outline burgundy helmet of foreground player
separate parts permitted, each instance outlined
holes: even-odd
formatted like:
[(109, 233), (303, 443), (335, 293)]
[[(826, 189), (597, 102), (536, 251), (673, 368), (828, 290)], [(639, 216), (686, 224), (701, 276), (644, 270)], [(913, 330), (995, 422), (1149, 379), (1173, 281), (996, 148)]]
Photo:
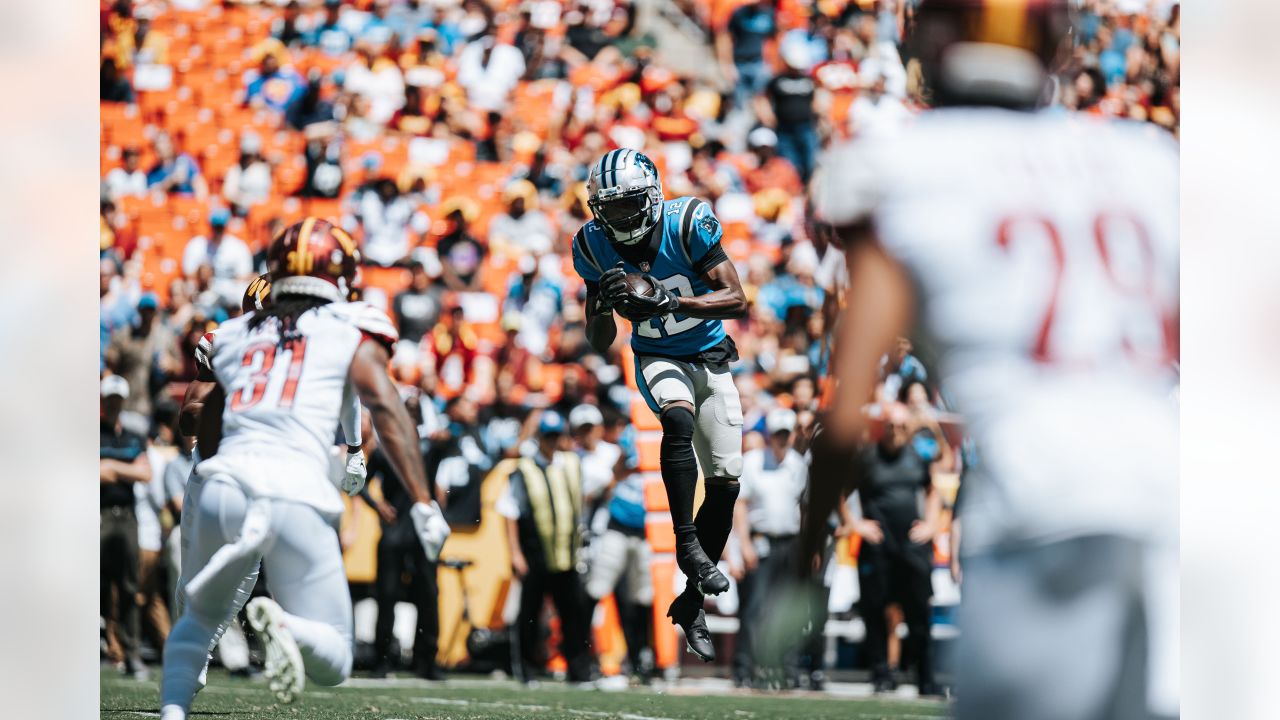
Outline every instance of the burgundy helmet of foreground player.
[(354, 284), (360, 256), (354, 240), (346, 231), (325, 220), (309, 217), (283, 230), (273, 239), (267, 251), (267, 266), (273, 295), (307, 295), (340, 302), (348, 299)]
[(922, 0), (917, 10), (915, 26), (908, 39), (914, 56), (920, 58), (924, 78), (937, 105), (988, 105), (1019, 107), (1034, 105), (1043, 99), (1047, 76), (1066, 58), (1070, 48), (1071, 9), (1067, 0)]

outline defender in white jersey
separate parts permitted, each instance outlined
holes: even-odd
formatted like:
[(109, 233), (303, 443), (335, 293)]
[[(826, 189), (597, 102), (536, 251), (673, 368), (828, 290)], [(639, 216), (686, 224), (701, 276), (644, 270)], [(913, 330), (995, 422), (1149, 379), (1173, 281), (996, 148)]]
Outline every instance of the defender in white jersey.
[[(387, 317), (366, 304), (344, 302), (359, 259), (351, 237), (329, 223), (311, 217), (279, 234), (267, 252), (273, 294), (266, 307), (222, 324), (208, 356), (214, 375), (213, 406), (223, 402), (217, 454), (199, 463), (200, 495), (188, 524), (188, 559), (197, 570), (185, 581), (183, 613), (165, 646), (161, 717), (171, 720), (187, 717), (212, 638), (237, 604), (241, 583), (262, 561), (272, 598), (260, 598), (248, 604), (249, 619), (265, 640), (267, 652), (266, 675), (278, 700), (289, 703), (302, 690), (305, 676), (322, 685), (337, 685), (349, 675), (352, 663), (351, 607), (334, 523), (342, 508), (337, 489), (329, 479), (329, 453), (351, 386), (370, 412), (386, 453), (416, 502), (410, 513), (428, 557), (436, 557), (449, 531), (437, 505), (428, 494), (416, 431), (386, 371), (396, 332)], [(206, 399), (201, 419), (209, 414), (211, 403)]]
[(815, 207), (844, 243), (851, 277), (832, 370), (839, 382), (826, 422), (825, 441), (815, 445), (811, 479), (812, 518), (824, 519), (839, 477), (849, 476), (843, 446), (857, 441), (864, 422), (860, 409), (874, 384), (877, 357), (915, 316), (939, 356), (942, 385), (952, 394), (981, 457), (967, 475), (962, 519), (964, 580), (956, 707), (959, 718), (1057, 719), (1169, 717), (1177, 715), (1177, 414), (1169, 398), (1177, 352), (1178, 284), (1178, 160), (1175, 142), (1153, 127), (1035, 110), (1069, 21), (1066, 2), (923, 0), (914, 40), (938, 110), (923, 114), (899, 137), (837, 147), (825, 158), (814, 191)]

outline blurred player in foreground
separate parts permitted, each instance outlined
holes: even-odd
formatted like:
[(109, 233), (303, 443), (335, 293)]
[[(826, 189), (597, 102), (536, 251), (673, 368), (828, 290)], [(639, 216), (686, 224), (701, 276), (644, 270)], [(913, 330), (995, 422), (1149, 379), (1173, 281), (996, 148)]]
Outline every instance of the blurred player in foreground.
[[(666, 613), (684, 631), (689, 648), (707, 663), (716, 657), (703, 610), (703, 595), (718, 595), (730, 587), (717, 565), (730, 533), (742, 466), (742, 413), (739, 395), (727, 364), (738, 359), (737, 349), (720, 319), (743, 317), (749, 308), (737, 274), (720, 243), (723, 230), (707, 202), (689, 196), (665, 201), (656, 165), (645, 155), (626, 148), (604, 154), (592, 169), (588, 180), (589, 206), (594, 217), (575, 234), (572, 245), (574, 267), (587, 285), (588, 339), (597, 352), (605, 353), (616, 337), (615, 311), (632, 322), (637, 386), (662, 426), (660, 462), (676, 537), (676, 562), (689, 581)], [(692, 514), (700, 464), (705, 480), (705, 496), (696, 518)]]
[[(216, 436), (218, 453), (196, 466), (203, 485), (188, 520), (183, 613), (165, 648), (161, 703), (163, 720), (186, 719), (217, 629), (238, 607), (243, 580), (262, 562), (268, 571), (271, 598), (258, 598), (248, 605), (250, 621), (263, 637), (267, 652), (266, 675), (278, 700), (289, 703), (302, 691), (305, 676), (322, 685), (337, 685), (349, 676), (352, 665), (352, 614), (335, 524), (343, 508), (337, 489), (329, 479), (329, 449), (345, 408), (348, 383), (370, 411), (383, 448), (415, 501), (411, 514), (428, 557), (435, 558), (450, 530), (428, 492), (415, 429), (386, 370), (396, 331), (384, 314), (365, 304), (346, 302), (359, 258), (353, 242), (342, 229), (310, 217), (274, 238), (267, 254), (272, 296), (263, 308), (224, 323), (209, 344), (208, 359), (217, 386), (207, 395), (225, 404)], [(209, 399), (199, 419), (210, 419)]]
[(1036, 110), (1051, 91), (1047, 70), (1070, 44), (1066, 1), (923, 0), (913, 38), (937, 111), (925, 113), (899, 137), (847, 145), (828, 153), (814, 189), (815, 209), (834, 227), (847, 252), (849, 291), (832, 370), (839, 383), (813, 460), (807, 545), (810, 550), (854, 460), (845, 449), (858, 441), (866, 421), (860, 408), (872, 395), (878, 357), (916, 316), (940, 359), (943, 384), (953, 395), (982, 458), (965, 479), (963, 582), (956, 713), (963, 720), (1175, 717), (1178, 711), (1177, 588), (1178, 416), (1168, 399), (1177, 349), (1178, 285), (1178, 154), (1174, 140), (1146, 126)]

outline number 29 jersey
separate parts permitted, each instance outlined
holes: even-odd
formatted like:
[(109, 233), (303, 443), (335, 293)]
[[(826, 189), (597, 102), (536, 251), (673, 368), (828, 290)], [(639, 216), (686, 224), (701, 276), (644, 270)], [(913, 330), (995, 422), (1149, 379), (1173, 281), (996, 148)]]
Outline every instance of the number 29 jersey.
[(297, 319), (297, 337), (282, 344), (277, 320), (269, 320), (250, 328), (251, 313), (222, 323), (211, 345), (210, 361), (215, 376), (226, 397), (222, 423), (223, 433), (217, 455), (200, 464), (201, 476), (222, 472), (235, 478), (252, 496), (281, 498), (311, 505), (323, 512), (341, 512), (341, 501), (329, 477), (329, 458), (343, 409), (351, 402), (348, 374), (357, 347), (367, 337), (391, 346), (398, 336), (386, 314), (365, 303), (333, 303), (307, 311)]
[[(585, 224), (574, 236), (572, 246), (574, 268), (590, 287), (597, 283), (604, 272), (621, 262), (628, 273), (647, 272), (673, 293), (682, 297), (691, 297), (710, 293), (711, 289), (701, 280), (703, 274), (728, 258), (720, 244), (723, 230), (709, 205), (698, 198), (682, 197), (663, 202), (661, 223), (654, 231), (649, 248), (637, 246), (637, 254), (652, 258), (647, 266), (635, 258), (620, 254), (601, 227), (593, 220)], [(720, 319), (700, 319), (673, 313), (667, 316), (634, 323), (631, 344), (637, 356), (655, 356), (690, 361), (736, 361), (736, 354)], [(723, 346), (723, 352), (710, 352)]]
[(871, 144), (854, 142), (826, 156), (819, 180), (814, 200), (828, 220), (839, 226), (870, 219), (880, 246), (902, 266), (916, 287), (922, 338), (937, 351), (942, 388), (952, 396), (982, 457), (966, 496), (965, 544), (972, 549), (1001, 539), (1064, 536), (1095, 532), (1147, 535), (1177, 524), (1177, 415), (1170, 399), (1177, 348), (1178, 287), (1178, 157), (1175, 141), (1153, 126), (1053, 113), (1026, 113), (992, 109), (946, 109), (924, 113), (900, 135)]

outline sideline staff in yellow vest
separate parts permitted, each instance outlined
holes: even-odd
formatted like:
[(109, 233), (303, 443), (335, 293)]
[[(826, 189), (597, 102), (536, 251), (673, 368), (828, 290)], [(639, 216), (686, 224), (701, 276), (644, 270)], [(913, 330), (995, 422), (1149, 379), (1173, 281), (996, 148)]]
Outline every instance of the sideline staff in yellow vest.
[(582, 510), (581, 464), (577, 455), (566, 450), (566, 421), (557, 413), (547, 409), (539, 421), (536, 456), (515, 461), (509, 476), (508, 488), (498, 500), (497, 509), (505, 518), (514, 575), (521, 581), (521, 603), (515, 636), (513, 664), (518, 676), (527, 683), (546, 667), (545, 644), (540, 621), (544, 598), (549, 592), (560, 620), (562, 638), (561, 652), (567, 661), (569, 682), (590, 682), (594, 665), (590, 644), (590, 614), (582, 579), (576, 568), (581, 539), (580, 521)]

